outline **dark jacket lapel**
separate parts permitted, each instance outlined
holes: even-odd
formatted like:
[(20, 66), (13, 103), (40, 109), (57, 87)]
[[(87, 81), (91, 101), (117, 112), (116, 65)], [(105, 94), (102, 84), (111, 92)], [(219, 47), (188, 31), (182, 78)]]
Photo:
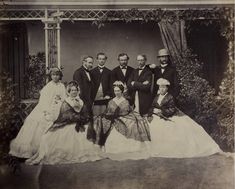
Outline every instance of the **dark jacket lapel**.
[[(84, 79), (85, 77), (87, 81), (90, 82), (92, 81), (90, 80), (89, 80), (88, 76), (87, 76), (85, 68), (82, 66), (82, 72), (83, 70)], [(90, 74), (90, 79), (91, 77), (91, 72)]]
[(103, 71), (104, 72), (100, 73), (104, 75), (107, 74), (108, 70), (109, 69), (105, 67), (104, 66)]
[[(139, 79), (145, 72), (146, 72), (148, 68), (145, 66), (145, 67), (140, 74), (141, 75), (138, 74)], [(139, 70), (137, 70), (138, 72), (139, 74)]]
[(119, 65), (118, 69), (119, 75), (122, 77), (123, 81), (126, 76), (127, 74), (127, 70), (126, 72), (126, 75), (124, 77), (124, 75)]

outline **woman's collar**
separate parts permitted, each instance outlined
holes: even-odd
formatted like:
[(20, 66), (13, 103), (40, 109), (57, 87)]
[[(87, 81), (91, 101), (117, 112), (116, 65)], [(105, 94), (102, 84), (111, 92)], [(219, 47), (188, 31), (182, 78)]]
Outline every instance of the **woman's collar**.
[(60, 79), (57, 83), (52, 80), (51, 79), (51, 83), (55, 85), (57, 85), (61, 83)]
[(125, 98), (123, 96), (119, 98), (115, 97), (113, 99), (115, 102), (120, 104), (124, 99), (125, 101)]

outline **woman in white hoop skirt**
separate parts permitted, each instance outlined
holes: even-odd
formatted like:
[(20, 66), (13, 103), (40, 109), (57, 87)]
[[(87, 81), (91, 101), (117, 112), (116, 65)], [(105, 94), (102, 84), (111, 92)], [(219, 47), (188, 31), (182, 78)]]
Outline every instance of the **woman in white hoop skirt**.
[(51, 68), (49, 74), (51, 81), (46, 84), (40, 92), (40, 96), (39, 101), (35, 108), (33, 110), (28, 116), (25, 120), (23, 125), (20, 130), (16, 138), (11, 141), (9, 154), (16, 157), (25, 158), (29, 158), (33, 156), (37, 152), (41, 138), (44, 133), (52, 124), (55, 119), (56, 110), (58, 109), (57, 106), (60, 106), (60, 102), (65, 99), (66, 95), (65, 85), (61, 82), (62, 76), (62, 71), (58, 68)]
[(148, 151), (148, 144), (150, 141), (150, 136), (148, 123), (146, 118), (141, 117), (138, 113), (134, 113), (128, 102), (123, 96), (124, 89), (124, 85), (121, 81), (116, 81), (113, 86), (115, 95), (113, 99), (109, 101), (107, 108), (104, 114), (95, 118), (94, 123), (94, 128), (96, 131), (96, 136), (97, 142), (100, 146), (104, 146), (105, 151), (107, 157), (111, 159), (120, 161), (130, 159), (136, 160), (139, 159), (145, 159), (150, 157)]
[(40, 146), (37, 153), (31, 158), (25, 161), (28, 164), (59, 164), (76, 163), (80, 163), (90, 161), (94, 161), (99, 160), (103, 158), (102, 153), (99, 147), (92, 142), (87, 139), (89, 125), (87, 124), (90, 119), (87, 112), (83, 102), (79, 97), (80, 89), (76, 81), (73, 81), (68, 84), (67, 88), (68, 96), (64, 101), (61, 106), (60, 111), (58, 117), (54, 123), (42, 137), (41, 141)]
[(150, 122), (151, 145), (150, 149), (152, 157), (158, 157), (181, 158), (199, 157), (208, 156), (220, 152), (222, 152), (220, 148), (216, 143), (206, 132), (203, 128), (189, 117), (183, 113), (176, 109), (172, 95), (167, 92), (169, 84), (170, 85), (169, 81), (161, 78), (156, 82), (159, 86), (159, 94), (155, 98), (152, 105), (148, 118)]

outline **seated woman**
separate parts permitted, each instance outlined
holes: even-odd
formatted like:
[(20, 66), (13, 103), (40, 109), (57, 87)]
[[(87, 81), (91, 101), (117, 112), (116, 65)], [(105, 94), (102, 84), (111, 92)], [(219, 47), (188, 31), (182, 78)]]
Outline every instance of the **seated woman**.
[(168, 88), (170, 84), (167, 80), (161, 78), (156, 82), (159, 86), (159, 95), (156, 96), (153, 102), (152, 107), (149, 113), (149, 121), (151, 121), (150, 125), (151, 143), (150, 148), (152, 157), (163, 157), (182, 158), (195, 157), (208, 156), (222, 151), (212, 138), (207, 134), (203, 128), (189, 117), (184, 114), (176, 109), (172, 95), (167, 92)]
[(61, 83), (62, 76), (62, 72), (57, 68), (52, 68), (49, 73), (51, 81), (47, 83), (44, 87), (40, 92), (40, 96), (39, 101), (37, 105), (24, 121), (24, 123), (15, 139), (11, 141), (9, 154), (17, 157), (24, 158), (29, 158), (33, 156), (37, 151), (42, 136), (47, 129), (51, 126), (53, 122), (56, 118), (55, 117), (57, 106), (60, 106), (60, 102), (65, 99), (66, 95), (65, 85)]
[(103, 116), (98, 116), (94, 121), (94, 128), (97, 134), (97, 143), (102, 146), (105, 145), (105, 151), (108, 158), (115, 160), (140, 159), (148, 158), (149, 156), (147, 148), (148, 146), (148, 141), (150, 141), (150, 137), (148, 124), (146, 119), (141, 117), (139, 114), (134, 114), (127, 100), (123, 96), (124, 87), (123, 83), (118, 81), (114, 83), (114, 89), (115, 97), (109, 101), (106, 111)]
[(52, 164), (73, 163), (77, 163), (89, 161), (95, 161), (103, 158), (99, 155), (100, 149), (96, 147), (93, 143), (87, 140), (87, 129), (88, 125), (84, 125), (90, 120), (85, 116), (87, 115), (83, 101), (80, 99), (79, 94), (80, 90), (77, 83), (74, 81), (68, 84), (67, 88), (68, 96), (62, 104), (60, 110), (58, 118), (45, 134), (43, 136), (40, 145), (39, 149), (36, 155), (25, 162), (31, 164), (39, 164), (37, 163), (46, 164)]

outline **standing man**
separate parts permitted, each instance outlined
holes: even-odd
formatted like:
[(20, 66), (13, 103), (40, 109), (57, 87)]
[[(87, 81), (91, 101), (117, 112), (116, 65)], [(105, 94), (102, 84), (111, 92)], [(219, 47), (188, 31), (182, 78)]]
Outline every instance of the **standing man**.
[[(122, 53), (118, 55), (119, 66), (118, 66), (112, 70), (112, 84), (116, 81), (120, 81), (124, 83), (125, 87), (126, 86), (129, 79), (131, 75), (134, 70), (135, 69), (129, 66), (128, 65), (129, 58), (127, 54), (126, 53)], [(124, 92), (124, 96), (127, 98), (129, 98), (129, 95), (127, 90), (125, 88)]]
[(91, 76), (93, 79), (93, 87), (92, 91), (94, 101), (93, 112), (94, 115), (99, 115), (105, 111), (108, 100), (111, 98), (112, 92), (111, 74), (111, 70), (110, 70), (104, 66), (107, 60), (107, 56), (103, 53), (99, 53), (98, 52), (97, 57), (98, 66), (94, 68), (91, 72)]
[(131, 104), (134, 104), (135, 109), (134, 110), (138, 112), (143, 116), (145, 116), (148, 112), (152, 102), (151, 87), (152, 73), (150, 69), (146, 65), (147, 58), (146, 55), (139, 55), (137, 56), (138, 68), (134, 70), (129, 80), (128, 81), (128, 90), (130, 91), (131, 97)]
[(85, 56), (82, 61), (82, 66), (74, 72), (73, 79), (74, 80), (78, 82), (80, 89), (80, 96), (87, 108), (87, 110), (91, 117), (92, 113), (92, 106), (93, 102), (92, 93), (92, 78), (90, 72), (93, 66), (93, 57), (91, 56)]
[(163, 78), (169, 81), (170, 82), (169, 93), (171, 93), (173, 97), (177, 97), (179, 93), (178, 79), (177, 78), (176, 68), (171, 65), (169, 52), (168, 51), (167, 49), (160, 49), (157, 56), (160, 62), (160, 66), (159, 66), (154, 69), (155, 85), (156, 90), (158, 90), (158, 87), (156, 86), (156, 82), (159, 78)]

